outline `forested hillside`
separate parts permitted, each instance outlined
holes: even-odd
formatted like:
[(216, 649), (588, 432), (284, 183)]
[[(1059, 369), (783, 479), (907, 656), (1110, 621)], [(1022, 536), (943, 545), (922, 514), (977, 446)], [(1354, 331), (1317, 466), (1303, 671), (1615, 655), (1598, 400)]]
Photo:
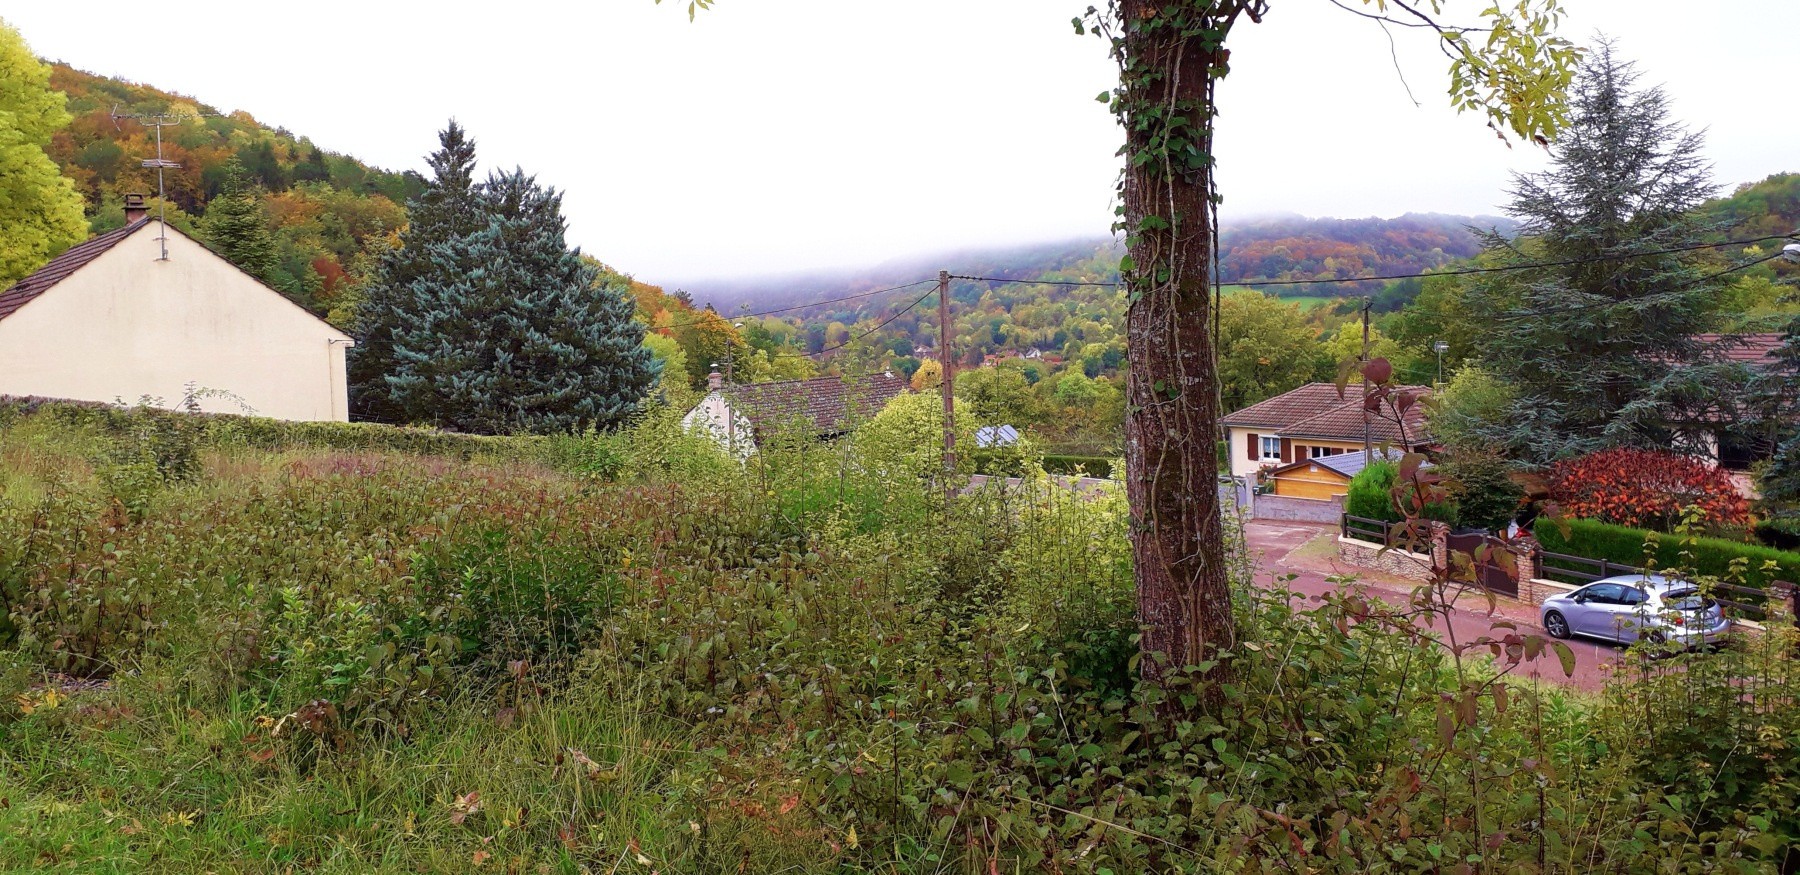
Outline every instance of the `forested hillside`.
[(1310, 280), (1320, 283), (1297, 288), (1280, 296), (1328, 296), (1369, 293), (1371, 284), (1348, 282), (1354, 277), (1419, 273), (1477, 255), (1482, 246), (1470, 227), (1511, 232), (1512, 221), (1490, 216), (1470, 217), (1429, 214), (1408, 214), (1395, 218), (1344, 219), (1285, 217), (1224, 226), (1221, 238), (1221, 276), (1227, 282)]
[(317, 314), (344, 314), (371, 247), (381, 245), (405, 223), (405, 203), (422, 185), (416, 174), (391, 172), (369, 166), (348, 155), (326, 151), (303, 136), (263, 123), (244, 111), (225, 114), (193, 98), (144, 85), (91, 74), (59, 63), (52, 66), (51, 87), (67, 94), (71, 123), (53, 136), (47, 152), (83, 195), (93, 231), (105, 231), (123, 224), (122, 196), (129, 192), (157, 195), (156, 171), (140, 165), (156, 156), (155, 130), (129, 115), (173, 115), (183, 122), (163, 129), (163, 158), (180, 166), (165, 171), (168, 216), (178, 226), (195, 233), (215, 198), (227, 189), (235, 160), (247, 182), (262, 193), (257, 208), (272, 237), (273, 263), (265, 280)]

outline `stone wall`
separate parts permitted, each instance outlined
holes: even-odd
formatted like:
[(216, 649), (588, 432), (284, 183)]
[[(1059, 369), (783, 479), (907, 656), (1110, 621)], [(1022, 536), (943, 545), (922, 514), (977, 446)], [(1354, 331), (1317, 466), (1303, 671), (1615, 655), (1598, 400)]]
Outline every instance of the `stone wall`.
[(1255, 495), (1253, 506), (1255, 519), (1267, 520), (1309, 522), (1336, 525), (1341, 521), (1343, 510), (1343, 500), (1341, 496), (1328, 500), (1303, 498), (1270, 494)]
[(1423, 582), (1430, 579), (1431, 560), (1429, 556), (1396, 548), (1384, 552), (1380, 544), (1339, 536), (1338, 541), (1339, 557), (1349, 564), (1381, 571)]
[(1527, 578), (1521, 580), (1519, 586), (1519, 599), (1530, 605), (1541, 605), (1545, 599), (1551, 596), (1568, 593), (1574, 590), (1577, 586), (1540, 578)]

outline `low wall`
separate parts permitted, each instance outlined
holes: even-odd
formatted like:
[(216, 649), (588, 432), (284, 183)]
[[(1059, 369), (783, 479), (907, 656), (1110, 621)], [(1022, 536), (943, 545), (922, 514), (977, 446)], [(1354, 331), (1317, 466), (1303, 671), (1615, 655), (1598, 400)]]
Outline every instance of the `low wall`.
[[(1425, 582), (1431, 578), (1431, 557), (1397, 548), (1382, 552), (1382, 544), (1339, 536), (1338, 541), (1339, 556), (1347, 563)], [(1518, 597), (1520, 601), (1533, 605), (1540, 605), (1546, 597), (1573, 591), (1577, 586), (1544, 579), (1526, 578), (1519, 582)], [(1434, 548), (1439, 546), (1440, 542), (1434, 542)]]
[(1520, 581), (1519, 590), (1519, 596), (1520, 600), (1532, 605), (1541, 605), (1547, 597), (1573, 592), (1578, 586), (1545, 579), (1528, 578)]
[(1341, 496), (1330, 499), (1314, 499), (1268, 494), (1259, 494), (1254, 497), (1253, 507), (1255, 519), (1268, 520), (1309, 522), (1335, 525), (1339, 523), (1344, 512)]
[(1382, 544), (1339, 536), (1338, 541), (1338, 554), (1346, 563), (1418, 580), (1422, 582), (1430, 579), (1431, 558), (1425, 554), (1420, 554), (1397, 548), (1384, 551)]

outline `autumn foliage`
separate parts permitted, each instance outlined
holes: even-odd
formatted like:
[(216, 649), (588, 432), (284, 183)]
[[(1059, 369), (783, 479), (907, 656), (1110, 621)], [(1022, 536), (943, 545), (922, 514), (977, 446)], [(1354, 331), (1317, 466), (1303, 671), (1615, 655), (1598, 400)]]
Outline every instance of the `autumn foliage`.
[(1610, 449), (1552, 465), (1549, 477), (1550, 491), (1565, 513), (1571, 516), (1595, 519), (1622, 525), (1669, 531), (1687, 508), (1694, 507), (1703, 512), (1706, 525), (1736, 525), (1748, 522), (1749, 505), (1724, 471), (1693, 457), (1651, 450)]

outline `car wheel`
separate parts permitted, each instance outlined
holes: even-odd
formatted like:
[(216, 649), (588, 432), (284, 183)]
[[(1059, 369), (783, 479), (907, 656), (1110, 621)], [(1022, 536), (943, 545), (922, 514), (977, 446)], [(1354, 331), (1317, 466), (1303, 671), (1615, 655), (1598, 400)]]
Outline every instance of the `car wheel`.
[(1547, 633), (1553, 638), (1566, 639), (1571, 637), (1571, 630), (1565, 617), (1559, 611), (1549, 611), (1544, 618), (1544, 623)]

